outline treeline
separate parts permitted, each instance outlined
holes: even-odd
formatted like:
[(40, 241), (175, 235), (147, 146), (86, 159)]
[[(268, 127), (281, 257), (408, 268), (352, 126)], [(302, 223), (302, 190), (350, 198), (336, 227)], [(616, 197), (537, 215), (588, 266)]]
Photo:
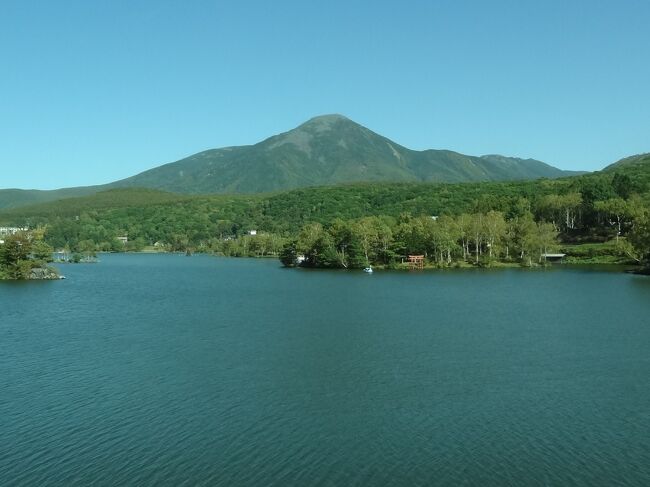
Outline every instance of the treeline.
[[(330, 261), (353, 267), (360, 257), (371, 262), (396, 262), (409, 253), (425, 253), (435, 264), (450, 259), (480, 260), (488, 258), (494, 260), (521, 258), (521, 249), (529, 248), (523, 255), (535, 263), (532, 246), (526, 247), (512, 229), (531, 221), (541, 229), (553, 228), (558, 240), (564, 243), (599, 242), (619, 239), (631, 258), (643, 260), (641, 230), (650, 200), (650, 164), (626, 169), (555, 180), (453, 184), (385, 183), (302, 189), (268, 195), (208, 196), (178, 196), (134, 189), (110, 191), (97, 195), (0, 213), (0, 223), (44, 229), (45, 242), (57, 249), (67, 248), (72, 252), (139, 250), (149, 246), (172, 251), (207, 251), (230, 255), (278, 255), (286, 242), (305, 243), (304, 228), (322, 228), (322, 250), (329, 248)], [(475, 237), (468, 248), (454, 228), (465, 229), (465, 219), (477, 219), (479, 215), (489, 222), (502, 219), (507, 230), (505, 238)], [(390, 230), (391, 242), (382, 251), (356, 252), (358, 228), (371, 217), (385, 243), (385, 233), (378, 221)], [(414, 233), (429, 232), (435, 244), (409, 244), (404, 230), (408, 225), (424, 227)], [(346, 258), (336, 260), (332, 252), (346, 253)], [(445, 238), (456, 243), (446, 247), (440, 243)], [(129, 237), (126, 246), (118, 240), (118, 236)], [(303, 245), (297, 252), (309, 250)], [(247, 235), (255, 229), (258, 235)], [(434, 224), (431, 215), (439, 218)], [(443, 259), (438, 250), (442, 246)]]
[(408, 255), (422, 255), (431, 263), (440, 267), (449, 266), (461, 262), (471, 262), (482, 265), (490, 265), (498, 261), (522, 262), (528, 266), (542, 261), (542, 255), (550, 251), (557, 243), (558, 229), (553, 223), (535, 222), (529, 212), (508, 221), (501, 212), (491, 211), (487, 213), (463, 214), (457, 216), (423, 217), (412, 217), (406, 214), (397, 219), (390, 217), (367, 217), (350, 221), (337, 220), (327, 227), (316, 223), (305, 226), (296, 238), (286, 244), (280, 258), (285, 266), (299, 265), (310, 267), (343, 268), (363, 268), (371, 265), (393, 267), (403, 262)]
[[(560, 227), (556, 222), (547, 220), (535, 221), (533, 214), (527, 211), (508, 219), (502, 212), (490, 211), (486, 213), (462, 214), (457, 216), (419, 217), (404, 215), (397, 219), (390, 217), (367, 217), (350, 221), (337, 220), (325, 227), (317, 223), (306, 225), (295, 239), (291, 239), (283, 249), (279, 259), (287, 266), (296, 266), (335, 268), (362, 268), (370, 265), (392, 267), (399, 265), (410, 255), (423, 255), (429, 263), (439, 267), (451, 266), (466, 263), (489, 266), (497, 262), (517, 262), (526, 266), (544, 263), (546, 254), (556, 251), (559, 243)], [(626, 219), (628, 238), (620, 240), (616, 250), (630, 259), (640, 262), (648, 258), (650, 239), (648, 211), (637, 212), (635, 219)], [(576, 226), (575, 216), (562, 205), (562, 227)]]

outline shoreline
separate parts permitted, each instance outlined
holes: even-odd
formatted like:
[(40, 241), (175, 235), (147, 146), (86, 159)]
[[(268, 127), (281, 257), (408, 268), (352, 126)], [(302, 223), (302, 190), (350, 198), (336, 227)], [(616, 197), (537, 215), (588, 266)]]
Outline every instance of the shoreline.
[[(636, 263), (616, 261), (612, 262), (607, 259), (581, 258), (573, 258), (563, 262), (534, 263), (530, 266), (515, 262), (504, 262), (496, 261), (489, 264), (476, 264), (472, 262), (456, 261), (447, 266), (441, 266), (427, 262), (422, 269), (410, 269), (407, 263), (399, 263), (392, 265), (372, 264), (373, 269), (377, 271), (415, 272), (422, 271), (487, 270), (510, 269), (535, 270), (557, 269), (562, 267), (585, 268), (606, 268), (636, 275), (650, 275), (650, 269)], [(108, 252), (97, 252), (98, 255), (103, 254), (145, 255), (174, 254), (180, 256), (187, 256), (183, 251), (176, 252), (161, 250), (147, 250), (138, 251)], [(261, 259), (265, 260), (278, 259), (278, 256), (269, 255), (261, 256), (226, 256), (218, 253), (198, 251), (191, 255), (202, 255), (213, 257), (232, 259)], [(318, 270), (362, 271), (361, 268), (310, 267), (297, 265), (286, 268), (293, 269)], [(98, 260), (90, 262), (54, 262), (61, 265), (76, 264), (96, 264), (102, 262)], [(24, 280), (56, 280), (62, 277), (51, 277), (49, 278), (32, 278)]]

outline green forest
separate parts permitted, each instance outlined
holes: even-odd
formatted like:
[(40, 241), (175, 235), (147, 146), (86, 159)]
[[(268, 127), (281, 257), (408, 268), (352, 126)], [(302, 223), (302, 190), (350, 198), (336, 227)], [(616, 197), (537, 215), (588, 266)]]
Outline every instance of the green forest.
[[(543, 263), (543, 255), (550, 252), (566, 253), (570, 259), (598, 262), (647, 263), (650, 251), (650, 158), (646, 157), (607, 171), (553, 180), (443, 184), (439, 183), (369, 183), (309, 188), (259, 195), (231, 195), (187, 196), (153, 190), (120, 189), (0, 212), (0, 224), (28, 226), (41, 231), (44, 243), (54, 248), (76, 252), (160, 250), (212, 252), (229, 256), (279, 256), (285, 264), (321, 267), (359, 268), (369, 265), (396, 267), (409, 255), (425, 255), (430, 266), (473, 265), (496, 265), (501, 262), (528, 265)], [(116, 237), (128, 237), (126, 244)]]
[(54, 269), (46, 265), (53, 260), (53, 248), (44, 241), (44, 231), (38, 231), (20, 232), (5, 236), (0, 241), (0, 280), (9, 279), (13, 280), (34, 279), (53, 279), (59, 277)]

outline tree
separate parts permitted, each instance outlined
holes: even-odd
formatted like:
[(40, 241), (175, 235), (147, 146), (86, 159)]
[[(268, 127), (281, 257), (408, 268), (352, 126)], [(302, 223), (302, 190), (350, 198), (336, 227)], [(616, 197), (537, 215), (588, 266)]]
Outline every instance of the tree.
[(459, 226), (453, 218), (443, 215), (437, 219), (432, 227), (434, 242), (436, 250), (436, 255), (439, 259), (440, 265), (449, 265), (452, 260), (452, 255), (458, 247), (458, 242), (460, 238)]
[(571, 193), (561, 195), (555, 194), (545, 195), (540, 201), (538, 205), (538, 211), (540, 216), (552, 222), (557, 225), (562, 225), (565, 231), (571, 230), (576, 228), (576, 221), (577, 213), (582, 203), (582, 195), (577, 192), (569, 192)]
[(377, 258), (385, 264), (390, 263), (394, 258), (394, 254), (391, 250), (390, 251), (393, 239), (393, 232), (390, 225), (390, 218), (386, 218), (376, 217), (374, 221), (377, 238), (375, 251)]
[(578, 192), (573, 192), (560, 196), (558, 203), (564, 214), (564, 222), (565, 230), (574, 229), (576, 228), (576, 215), (582, 203), (582, 195)]
[(615, 220), (609, 220), (610, 224), (617, 226), (616, 240), (618, 243), (621, 233), (623, 224), (625, 223), (627, 219), (633, 215), (633, 210), (626, 200), (619, 198), (611, 198), (604, 201), (598, 201), (594, 203), (594, 208), (598, 211), (605, 214), (609, 217), (613, 217)]
[(638, 262), (645, 262), (646, 264), (650, 264), (650, 210), (647, 208), (642, 208), (634, 222), (633, 228), (628, 236), (628, 240), (631, 247), (628, 254)]
[(468, 214), (464, 213), (458, 216), (456, 220), (458, 232), (461, 243), (463, 254), (463, 260), (467, 260), (469, 253), (469, 247), (470, 237), (472, 230), (472, 217)]
[(629, 175), (616, 172), (614, 175), (612, 181), (612, 187), (616, 193), (619, 197), (624, 199), (628, 199), (634, 189), (633, 182)]
[(364, 267), (370, 264), (370, 260), (374, 255), (377, 245), (378, 239), (377, 226), (374, 217), (368, 217), (355, 221), (352, 226), (352, 233), (353, 239), (357, 240), (360, 248), (365, 258)]
[(300, 232), (297, 239), (297, 251), (307, 256), (314, 247), (317, 240), (323, 235), (324, 231), (322, 225), (319, 223), (310, 223), (312, 224), (305, 225)]
[(43, 263), (48, 263), (53, 261), (53, 248), (48, 244), (41, 239), (33, 241), (31, 250), (33, 258), (37, 261)]
[(472, 217), (470, 225), (471, 238), (473, 239), (475, 251), (475, 264), (479, 264), (479, 258), (482, 252), (482, 245), (484, 237), (484, 215), (480, 213), (475, 213)]
[(303, 265), (311, 267), (323, 267), (327, 268), (338, 267), (345, 267), (345, 263), (337, 252), (334, 243), (333, 239), (329, 233), (325, 231), (320, 223), (313, 223), (303, 227), (298, 237), (296, 248), (298, 252), (304, 254), (305, 258)]
[(542, 255), (547, 254), (550, 248), (557, 243), (558, 231), (555, 224), (546, 222), (538, 222), (536, 225), (536, 233), (537, 243), (539, 250), (539, 260), (542, 261)]
[(32, 268), (32, 262), (29, 257), (32, 250), (32, 244), (29, 235), (25, 232), (19, 232), (12, 235), (6, 236), (4, 244), (0, 246), (0, 267), (4, 268), (4, 273), (11, 279), (27, 279)]
[(517, 252), (522, 263), (527, 261), (528, 265), (532, 265), (532, 255), (537, 247), (536, 232), (536, 225), (531, 213), (528, 213), (516, 219), (513, 223), (513, 245)]
[(398, 243), (402, 245), (404, 254), (421, 254), (428, 255), (430, 247), (430, 233), (427, 228), (431, 223), (431, 218), (411, 218), (406, 220), (399, 224), (396, 233), (396, 239)]
[(285, 243), (280, 253), (280, 260), (282, 264), (286, 267), (293, 267), (298, 264), (297, 243), (295, 239), (289, 241)]
[(354, 252), (354, 248), (351, 249), (353, 237), (349, 222), (348, 223), (337, 217), (332, 223), (329, 229), (329, 232), (332, 237), (339, 259), (343, 267), (348, 267), (350, 252)]
[(45, 228), (38, 228), (38, 229), (30, 231), (31, 239), (31, 253), (33, 258), (40, 264), (45, 264), (53, 260), (54, 249), (44, 240), (45, 236)]
[(485, 232), (488, 250), (489, 258), (492, 259), (494, 254), (498, 256), (500, 244), (505, 238), (507, 227), (505, 220), (501, 212), (491, 211), (485, 215), (484, 223), (483, 224)]

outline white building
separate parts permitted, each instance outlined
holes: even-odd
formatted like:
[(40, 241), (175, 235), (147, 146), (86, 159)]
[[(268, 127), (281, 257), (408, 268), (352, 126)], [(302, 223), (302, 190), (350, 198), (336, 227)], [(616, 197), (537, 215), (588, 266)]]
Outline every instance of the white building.
[(6, 236), (13, 235), (16, 233), (24, 231), (28, 231), (28, 227), (0, 227), (0, 236)]

